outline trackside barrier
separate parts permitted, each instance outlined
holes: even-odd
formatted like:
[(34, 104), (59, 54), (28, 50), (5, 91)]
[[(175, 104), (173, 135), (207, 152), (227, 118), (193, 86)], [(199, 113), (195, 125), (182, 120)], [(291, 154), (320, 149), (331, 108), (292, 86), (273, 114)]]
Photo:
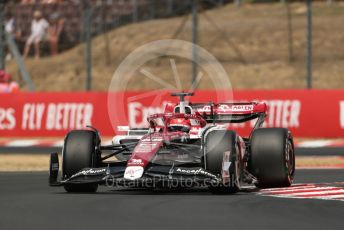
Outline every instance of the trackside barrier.
[[(105, 137), (114, 135), (117, 125), (129, 125), (133, 127), (143, 127), (147, 125), (146, 118), (149, 114), (163, 112), (164, 106), (167, 102), (176, 99), (169, 97), (168, 92), (163, 91), (157, 99), (155, 94), (145, 97), (136, 97), (145, 94), (144, 90), (135, 92), (113, 93), (109, 95), (105, 92), (85, 93), (27, 93), (1, 94), (0, 105), (0, 137), (41, 137), (45, 136), (56, 137), (63, 137), (70, 129), (81, 129), (88, 125), (96, 126)], [(265, 127), (288, 127), (296, 137), (331, 138), (344, 137), (344, 90), (234, 90), (234, 100), (265, 100), (269, 108)], [(192, 101), (199, 102), (208, 102), (210, 98), (215, 98), (216, 92), (209, 90), (205, 91), (197, 91)], [(231, 127), (243, 135), (247, 135), (254, 122), (247, 122), (242, 124), (232, 124)], [(108, 96), (116, 98), (123, 94), (123, 101), (108, 107)]]

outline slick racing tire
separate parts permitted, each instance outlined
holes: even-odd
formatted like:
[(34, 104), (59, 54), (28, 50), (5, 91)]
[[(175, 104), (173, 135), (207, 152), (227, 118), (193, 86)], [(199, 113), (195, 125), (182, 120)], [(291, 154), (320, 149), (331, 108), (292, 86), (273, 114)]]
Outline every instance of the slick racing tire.
[[(96, 167), (98, 159), (97, 160), (96, 146), (98, 146), (99, 142), (97, 134), (93, 131), (87, 130), (76, 130), (68, 133), (66, 137), (62, 154), (62, 175), (64, 180), (68, 178), (82, 169), (87, 168), (91, 168)], [(64, 186), (64, 187), (67, 192), (97, 192), (98, 184), (68, 184)]]
[(251, 140), (251, 155), (249, 161), (249, 172), (256, 177), (258, 182), (256, 186), (260, 188), (285, 187), (290, 186), (293, 180), (295, 171), (295, 157), (293, 141), (292, 137), (288, 129), (282, 128), (260, 128), (253, 132)]
[(215, 175), (219, 178), (222, 178), (222, 172), (224, 153), (228, 151), (230, 152), (230, 160), (231, 164), (230, 171), (230, 180), (229, 184), (223, 184), (222, 182), (218, 184), (209, 186), (209, 190), (213, 193), (218, 194), (234, 193), (238, 191), (238, 166), (237, 162), (236, 133), (232, 131), (224, 130), (215, 130), (209, 132), (205, 140), (205, 155), (204, 160), (206, 170), (211, 173)]

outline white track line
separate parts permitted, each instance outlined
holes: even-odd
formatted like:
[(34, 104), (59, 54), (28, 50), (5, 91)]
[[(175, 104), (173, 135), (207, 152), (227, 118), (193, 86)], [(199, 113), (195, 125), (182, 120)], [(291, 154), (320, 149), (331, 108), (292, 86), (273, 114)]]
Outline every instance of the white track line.
[(332, 140), (313, 140), (311, 141), (303, 141), (298, 143), (297, 146), (298, 147), (315, 148), (320, 147), (324, 147), (332, 145), (335, 142)]
[(280, 194), (274, 194), (277, 195), (283, 195), (287, 197), (292, 196), (300, 197), (309, 196), (316, 196), (325, 195), (336, 194), (344, 195), (344, 190), (339, 188), (340, 189), (334, 190), (321, 191), (305, 192), (296, 193)]
[(57, 141), (53, 143), (52, 142), (52, 147), (63, 147), (64, 143), (64, 142), (62, 139), (61, 141)]
[(293, 185), (289, 187), (279, 188), (263, 189), (259, 191), (263, 192), (276, 191), (289, 190), (294, 189), (294, 190), (298, 189), (311, 188), (317, 187), (316, 185), (312, 184), (303, 185), (299, 185), (295, 184), (297, 185)]
[(38, 145), (41, 142), (38, 140), (22, 140), (18, 141), (11, 141), (6, 144), (7, 147), (25, 147)]
[(326, 196), (326, 198), (331, 199), (344, 199), (344, 195), (329, 195), (331, 196)]
[[(275, 194), (279, 193), (283, 194), (292, 193), (292, 192), (296, 193), (304, 191), (311, 191), (315, 190), (314, 191), (318, 190), (329, 189), (329, 187), (320, 187), (312, 186), (314, 187), (309, 187), (293, 189), (274, 190), (272, 191), (265, 191), (262, 193), (267, 194)], [(334, 188), (339, 188), (337, 187), (331, 187)]]

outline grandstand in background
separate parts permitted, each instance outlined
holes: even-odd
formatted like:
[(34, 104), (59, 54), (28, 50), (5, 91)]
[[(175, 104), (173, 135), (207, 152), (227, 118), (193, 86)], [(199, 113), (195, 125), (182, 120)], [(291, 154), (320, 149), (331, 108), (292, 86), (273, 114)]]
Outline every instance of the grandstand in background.
[[(98, 35), (117, 27), (131, 23), (158, 18), (170, 17), (189, 13), (193, 0), (129, 0), (90, 0), (92, 13), (92, 24), (91, 26), (92, 36)], [(74, 46), (83, 41), (83, 30), (84, 32), (83, 13), (86, 6), (82, 4), (82, 1), (64, 0), (66, 1), (56, 1), (59, 3), (27, 3), (31, 1), (24, 1), (26, 4), (21, 3), (21, 1), (11, 1), (6, 8), (6, 14), (14, 16), (16, 23), (16, 29), (20, 36), (16, 38), (20, 48), (22, 47), (30, 34), (31, 23), (34, 11), (38, 10), (42, 12), (44, 18), (48, 20), (53, 13), (58, 14), (65, 22), (63, 32), (60, 39), (60, 50), (65, 50)], [(229, 0), (208, 0), (202, 2), (202, 8), (212, 8), (229, 2)]]

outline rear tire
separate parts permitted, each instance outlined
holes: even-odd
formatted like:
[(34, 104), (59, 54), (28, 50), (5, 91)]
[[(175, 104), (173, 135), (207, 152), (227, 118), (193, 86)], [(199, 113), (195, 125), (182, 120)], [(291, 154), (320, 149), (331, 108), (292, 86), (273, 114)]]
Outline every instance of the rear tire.
[(284, 128), (262, 128), (254, 131), (251, 140), (251, 153), (249, 165), (249, 172), (257, 178), (258, 182), (257, 187), (262, 188), (285, 187), (290, 186), (293, 180), (295, 171), (295, 158), (293, 140), (289, 131)]
[(206, 138), (205, 145), (205, 158), (204, 158), (206, 170), (222, 179), (222, 172), (223, 160), (224, 152), (229, 151), (230, 153), (230, 162), (232, 162), (230, 169), (230, 184), (225, 184), (221, 183), (216, 185), (209, 186), (209, 190), (213, 193), (218, 194), (223, 194), (234, 193), (238, 191), (237, 178), (238, 178), (237, 161), (240, 159), (237, 159), (236, 138), (236, 133), (232, 131), (224, 130), (214, 130), (209, 133)]
[[(76, 130), (68, 133), (66, 137), (63, 150), (62, 169), (62, 175), (64, 180), (68, 178), (82, 169), (87, 168), (92, 168), (97, 166), (98, 159), (96, 149), (100, 142), (98, 136), (94, 131), (86, 130)], [(96, 192), (99, 184), (68, 184), (64, 186), (64, 187), (67, 192)]]

